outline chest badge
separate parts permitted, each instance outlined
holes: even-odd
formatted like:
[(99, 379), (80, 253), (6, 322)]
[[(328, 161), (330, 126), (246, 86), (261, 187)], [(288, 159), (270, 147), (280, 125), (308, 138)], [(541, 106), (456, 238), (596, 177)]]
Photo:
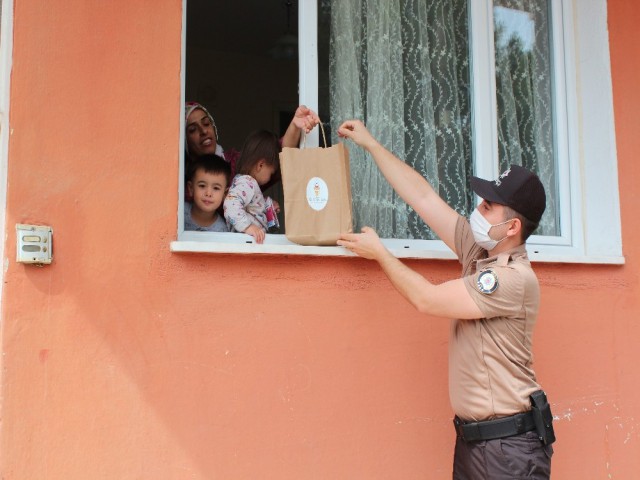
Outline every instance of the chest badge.
[(498, 287), (498, 279), (496, 274), (491, 270), (487, 270), (480, 273), (477, 279), (477, 286), (480, 292), (484, 294), (492, 294)]

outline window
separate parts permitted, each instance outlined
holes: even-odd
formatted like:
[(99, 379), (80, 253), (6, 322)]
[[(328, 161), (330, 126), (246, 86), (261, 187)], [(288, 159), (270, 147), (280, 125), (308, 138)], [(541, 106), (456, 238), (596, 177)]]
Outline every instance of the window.
[[(447, 202), (463, 215), (468, 215), (477, 202), (468, 185), (471, 175), (494, 178), (512, 162), (538, 171), (547, 191), (548, 205), (539, 229), (527, 244), (532, 260), (622, 263), (611, 89), (606, 26), (606, 0), (421, 0), (349, 2), (326, 0), (300, 0), (297, 5), (299, 22), (299, 77), (300, 101), (314, 107), (333, 130), (345, 118), (360, 118), (384, 145), (423, 174)], [(372, 225), (398, 257), (454, 258), (395, 193), (359, 147), (351, 149), (355, 226)], [(343, 254), (342, 249), (291, 246), (282, 236), (271, 236), (262, 251), (315, 254)], [(189, 249), (218, 252), (219, 246), (190, 245)], [(227, 247), (234, 251), (257, 251), (258, 245)], [(180, 232), (179, 240), (197, 240), (188, 232)], [(208, 236), (206, 244), (230, 241)], [(616, 192), (603, 200), (602, 191)], [(317, 134), (306, 142), (317, 141)]]

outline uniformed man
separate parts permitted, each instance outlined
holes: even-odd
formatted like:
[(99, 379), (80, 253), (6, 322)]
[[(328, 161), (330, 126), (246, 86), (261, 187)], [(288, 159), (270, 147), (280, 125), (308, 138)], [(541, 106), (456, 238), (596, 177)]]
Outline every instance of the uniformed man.
[(421, 312), (436, 316), (452, 318), (449, 347), (449, 389), (457, 437), (455, 449), (453, 479), (549, 479), (553, 437), (549, 406), (532, 369), (532, 335), (539, 308), (539, 285), (527, 256), (525, 241), (537, 227), (547, 204), (544, 189), (537, 175), (522, 167), (514, 165), (493, 182), (472, 177), (471, 187), (482, 200), (468, 221), (445, 203), (422, 176), (379, 144), (360, 121), (351, 120), (343, 123), (337, 131), (340, 136), (352, 140), (371, 154), (381, 172), (396, 191), (456, 254), (462, 265), (462, 278), (435, 285), (402, 263), (385, 248), (372, 228), (364, 227), (361, 234), (344, 234), (337, 243), (360, 256), (377, 261), (396, 289)]

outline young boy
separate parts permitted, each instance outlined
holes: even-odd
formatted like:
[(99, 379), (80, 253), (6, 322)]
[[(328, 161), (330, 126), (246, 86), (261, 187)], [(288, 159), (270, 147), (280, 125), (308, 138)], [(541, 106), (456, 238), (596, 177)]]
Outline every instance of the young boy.
[(184, 222), (184, 231), (228, 232), (228, 228), (222, 215), (218, 212), (226, 195), (229, 186), (231, 174), (230, 166), (223, 158), (216, 155), (204, 155), (193, 162), (190, 166), (187, 181), (188, 195), (191, 201), (185, 201)]

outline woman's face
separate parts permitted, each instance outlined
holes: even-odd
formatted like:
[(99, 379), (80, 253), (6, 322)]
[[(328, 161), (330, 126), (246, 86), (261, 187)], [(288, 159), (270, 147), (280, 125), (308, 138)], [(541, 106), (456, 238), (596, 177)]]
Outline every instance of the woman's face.
[(186, 129), (186, 139), (188, 147), (188, 151), (191, 156), (198, 157), (207, 154), (214, 154), (217, 146), (216, 133), (213, 125), (210, 119), (203, 110), (197, 108), (187, 116)]

